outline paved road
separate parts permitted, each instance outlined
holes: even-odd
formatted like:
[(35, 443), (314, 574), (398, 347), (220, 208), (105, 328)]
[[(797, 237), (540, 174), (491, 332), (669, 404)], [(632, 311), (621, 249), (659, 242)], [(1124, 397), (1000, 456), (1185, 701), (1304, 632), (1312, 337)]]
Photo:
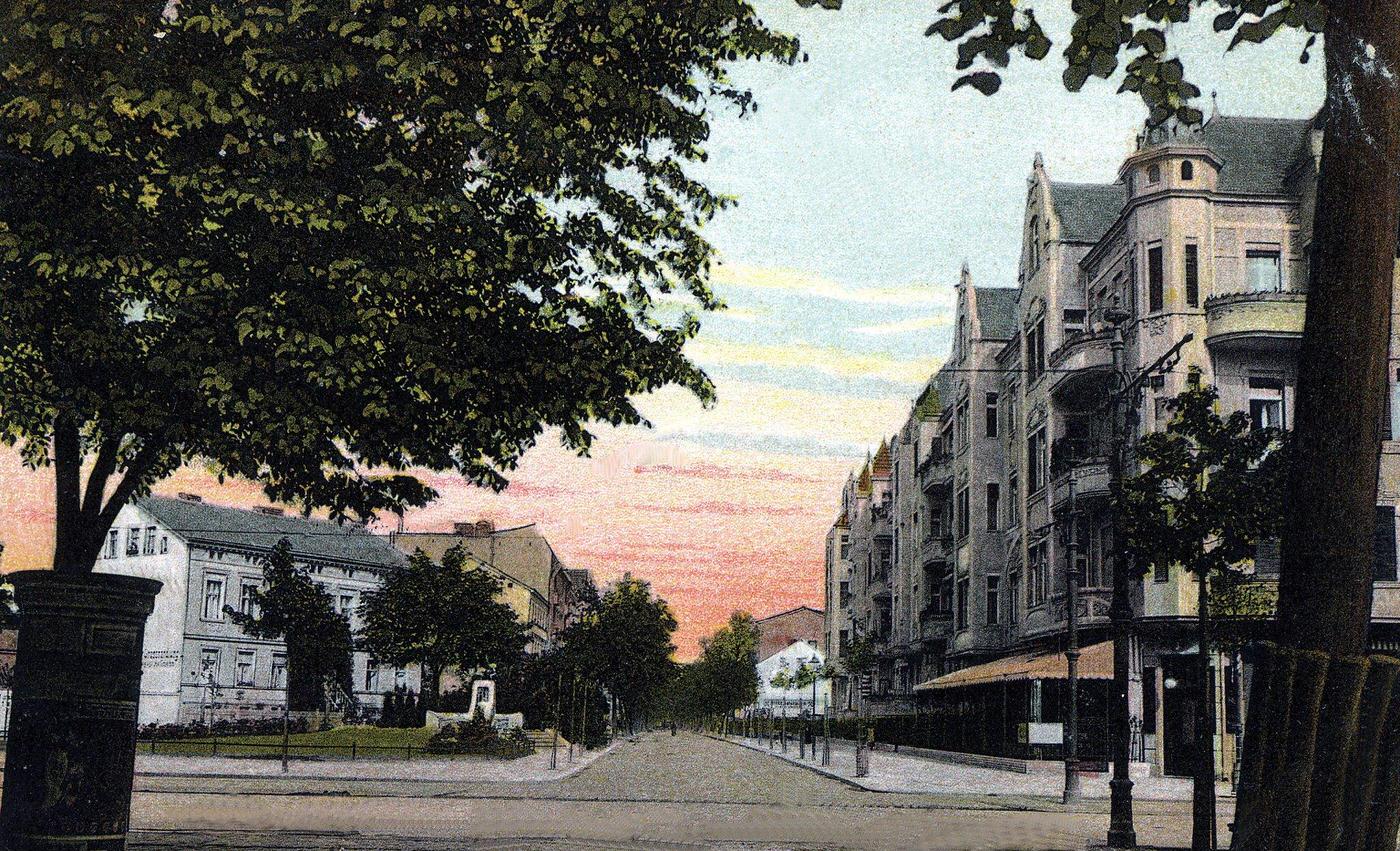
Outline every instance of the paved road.
[[(133, 849), (205, 848), (344, 849), (552, 848), (895, 849), (1080, 849), (1103, 835), (1107, 819), (1100, 804), (1072, 812), (1045, 800), (993, 796), (939, 797), (868, 792), (734, 744), (685, 734), (675, 737), (654, 734), (621, 745), (576, 775), (548, 783), (487, 783), (302, 781), (139, 778), (133, 809)], [(1185, 804), (1144, 804), (1137, 821), (1144, 844), (1186, 845), (1189, 816)]]

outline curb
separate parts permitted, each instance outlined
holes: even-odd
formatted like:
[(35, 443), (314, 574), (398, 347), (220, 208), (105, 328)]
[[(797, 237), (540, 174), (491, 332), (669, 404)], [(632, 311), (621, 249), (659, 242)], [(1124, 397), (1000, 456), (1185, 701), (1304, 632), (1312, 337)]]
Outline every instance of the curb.
[[(805, 769), (837, 781), (857, 790), (879, 794), (899, 794), (863, 785), (853, 778), (849, 778), (817, 765), (811, 765), (787, 758), (777, 753), (770, 753), (769, 756), (785, 763)], [(706, 732), (706, 737), (719, 741), (725, 742), (757, 753), (767, 753), (763, 749), (752, 746), (744, 742), (720, 737)]]

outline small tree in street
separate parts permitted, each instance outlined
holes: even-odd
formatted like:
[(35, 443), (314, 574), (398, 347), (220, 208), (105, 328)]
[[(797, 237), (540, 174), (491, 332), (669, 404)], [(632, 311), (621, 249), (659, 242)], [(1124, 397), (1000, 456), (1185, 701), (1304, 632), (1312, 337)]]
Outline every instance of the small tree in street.
[(419, 664), (422, 674), (421, 696), (427, 708), (436, 708), (441, 673), (450, 666), (456, 666), (466, 675), (488, 666), (511, 664), (521, 655), (525, 641), (524, 629), (509, 606), (498, 600), (502, 583), (469, 560), (463, 548), (453, 547), (439, 563), (417, 550), (406, 564), (391, 571), (382, 586), (364, 594), (359, 609), (362, 621), (359, 644), (377, 660), (398, 666)]
[(251, 592), (252, 610), (244, 612), (225, 606), (225, 612), (252, 637), (284, 641), (287, 649), (287, 699), (289, 709), (296, 711), (325, 710), (328, 689), (338, 689), (345, 695), (353, 695), (353, 644), (348, 620), (336, 611), (332, 596), (311, 579), (307, 568), (296, 563), (288, 540), (283, 538), (263, 561), (264, 584)]
[(1278, 534), (1283, 514), (1284, 452), (1278, 450), (1282, 432), (1268, 428), (1253, 429), (1247, 412), (1235, 412), (1222, 418), (1217, 412), (1218, 396), (1213, 388), (1200, 386), (1200, 372), (1192, 369), (1187, 389), (1166, 403), (1173, 416), (1166, 430), (1145, 435), (1136, 446), (1141, 472), (1124, 480), (1115, 496), (1125, 535), (1124, 546), (1132, 564), (1168, 569), (1178, 565), (1196, 577), (1198, 638), (1195, 763), (1193, 798), (1193, 849), (1214, 849), (1214, 732), (1210, 653), (1212, 645), (1211, 587), (1217, 581), (1235, 594), (1247, 581), (1242, 566), (1255, 556), (1259, 543)]

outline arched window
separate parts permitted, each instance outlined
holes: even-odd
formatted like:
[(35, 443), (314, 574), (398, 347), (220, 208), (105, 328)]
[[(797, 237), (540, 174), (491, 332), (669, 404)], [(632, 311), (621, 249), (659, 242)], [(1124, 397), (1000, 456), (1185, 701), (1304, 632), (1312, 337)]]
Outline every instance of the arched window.
[(1039, 221), (1037, 216), (1033, 216), (1030, 222), (1029, 233), (1029, 261), (1032, 272), (1038, 269), (1040, 264), (1039, 253), (1039, 236), (1038, 238)]
[(1194, 180), (1194, 165), (1192, 161), (1186, 160), (1181, 163), (1181, 168), (1180, 172), (1182, 182), (1188, 182)]
[(1148, 175), (1148, 183), (1153, 185), (1161, 181), (1161, 170), (1159, 165), (1154, 164), (1149, 168)]

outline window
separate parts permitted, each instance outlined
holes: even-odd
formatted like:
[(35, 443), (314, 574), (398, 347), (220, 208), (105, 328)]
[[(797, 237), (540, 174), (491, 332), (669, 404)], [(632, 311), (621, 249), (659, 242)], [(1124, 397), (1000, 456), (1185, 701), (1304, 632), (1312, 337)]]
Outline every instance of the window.
[(999, 625), (1000, 619), (999, 606), (1000, 576), (990, 575), (985, 578), (986, 586), (986, 593), (985, 597), (986, 607), (986, 623), (991, 626)]
[(957, 534), (960, 539), (968, 536), (970, 530), (969, 513), (969, 489), (965, 487), (958, 492), (957, 499)]
[(144, 538), (142, 550), (142, 555), (155, 555), (155, 550), (156, 528), (152, 526), (146, 528)]
[(956, 411), (956, 427), (958, 448), (965, 448), (970, 444), (969, 421), (969, 401), (965, 398), (958, 403)]
[(956, 618), (956, 629), (966, 629), (968, 624), (968, 600), (970, 585), (968, 577), (963, 577), (957, 581)]
[(1281, 379), (1273, 378), (1255, 378), (1248, 379), (1251, 424), (1254, 429), (1281, 429), (1283, 425), (1283, 400), (1284, 386)]
[(371, 693), (379, 693), (379, 664), (377, 660), (371, 658), (367, 660), (364, 684), (364, 691)]
[(1149, 312), (1158, 312), (1162, 310), (1164, 305), (1164, 282), (1163, 249), (1159, 244), (1148, 248), (1148, 288)]
[(253, 650), (241, 650), (237, 650), (236, 666), (236, 686), (252, 686), (255, 682), (256, 654)]
[(1039, 245), (1038, 228), (1039, 222), (1038, 217), (1033, 216), (1030, 222), (1028, 238), (1029, 248), (1029, 255), (1030, 269), (1033, 274), (1040, 267)]
[(1019, 571), (1012, 571), (1009, 576), (1008, 611), (1008, 621), (1010, 625), (1018, 625), (1020, 618), (1020, 602), (1021, 576)]
[(241, 585), (238, 610), (242, 614), (250, 616), (256, 616), (257, 612), (257, 607), (255, 602), (254, 593), (258, 587), (258, 583), (254, 581), (243, 581)]
[(1037, 493), (1047, 484), (1046, 479), (1047, 466), (1045, 457), (1046, 451), (1046, 438), (1043, 426), (1030, 435), (1027, 442), (1028, 452), (1028, 492), (1032, 494)]
[(1030, 546), (1028, 552), (1028, 607), (1033, 607), (1044, 603), (1047, 595), (1047, 580), (1048, 544), (1045, 540)]
[(119, 534), (118, 530), (113, 529), (108, 531), (108, 537), (105, 558), (112, 559), (117, 557), (119, 544)]
[(840, 558), (844, 560), (849, 559), (850, 544), (849, 537), (843, 534), (840, 540)]
[(139, 547), (141, 531), (141, 527), (130, 527), (128, 531), (126, 545), (126, 556), (135, 556), (139, 554)]
[(998, 403), (999, 397), (997, 393), (989, 392), (985, 394), (985, 430), (987, 438), (996, 438), (998, 435), (998, 427), (999, 423), (998, 414)]
[(1013, 528), (1017, 527), (1020, 522), (1019, 509), (1019, 481), (1018, 472), (1014, 469), (1009, 472), (1008, 483), (1009, 515), (1008, 527)]
[(355, 595), (343, 592), (339, 595), (338, 612), (347, 618), (351, 618), (354, 612), (355, 606)]
[(1184, 260), (1185, 294), (1187, 305), (1191, 307), (1198, 307), (1200, 298), (1199, 293), (1199, 245), (1193, 242), (1185, 243)]
[(1246, 251), (1246, 278), (1250, 290), (1255, 292), (1274, 291), (1281, 289), (1281, 252), (1275, 248), (1267, 249), (1250, 249)]
[(201, 684), (215, 683), (219, 682), (220, 664), (220, 653), (218, 648), (205, 648), (201, 649), (200, 667), (196, 677)]
[(1395, 505), (1376, 506), (1375, 551), (1374, 580), (1379, 581), (1397, 582), (1396, 510)]
[(286, 689), (287, 685), (287, 658), (285, 653), (277, 652), (273, 652), (270, 669), (271, 673), (271, 687), (279, 689)]
[(1000, 487), (999, 483), (988, 482), (986, 486), (986, 527), (988, 531), (997, 531), (999, 526), (1000, 500)]
[(1045, 355), (1044, 318), (1042, 317), (1026, 331), (1026, 344), (1025, 360), (1028, 377), (1033, 381), (1045, 372)]
[(1187, 160), (1181, 163), (1180, 172), (1182, 182), (1190, 182), (1194, 180), (1194, 162)]
[(1161, 180), (1161, 169), (1160, 165), (1154, 164), (1148, 168), (1148, 185), (1158, 184)]
[(225, 581), (223, 577), (212, 577), (206, 577), (203, 608), (203, 618), (207, 620), (223, 620), (223, 609), (224, 603)]
[(840, 655), (844, 652), (844, 648), (849, 644), (849, 630), (845, 629), (842, 629), (838, 631), (836, 651), (836, 655)]
[(1084, 330), (1086, 323), (1086, 311), (1082, 309), (1065, 309), (1063, 312), (1063, 329), (1066, 337)]
[(160, 554), (168, 554), (168, 536), (162, 535), (160, 538), (159, 550)]

